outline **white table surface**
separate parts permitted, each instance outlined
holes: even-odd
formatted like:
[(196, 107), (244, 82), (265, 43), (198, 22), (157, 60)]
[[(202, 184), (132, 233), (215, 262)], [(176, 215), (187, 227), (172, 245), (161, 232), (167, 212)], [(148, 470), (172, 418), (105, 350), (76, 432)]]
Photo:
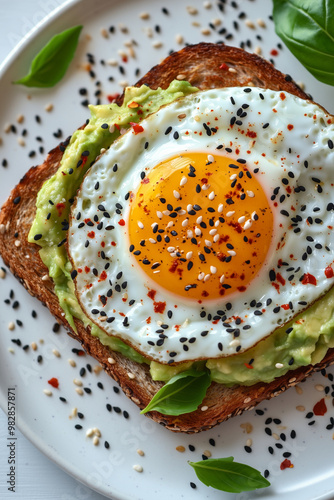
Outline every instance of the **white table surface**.
[[(101, 500), (105, 498), (77, 482), (57, 467), (42, 454), (17, 430), (17, 477), (15, 493), (8, 491), (6, 482), (8, 469), (7, 460), (8, 456), (7, 441), (7, 418), (0, 408), (0, 500), (6, 500), (10, 499), (21, 500), (55, 499), (60, 500)], [(2, 62), (20, 40), (39, 22), (49, 13), (63, 3), (63, 0), (18, 0), (12, 1), (0, 0), (0, 62)]]

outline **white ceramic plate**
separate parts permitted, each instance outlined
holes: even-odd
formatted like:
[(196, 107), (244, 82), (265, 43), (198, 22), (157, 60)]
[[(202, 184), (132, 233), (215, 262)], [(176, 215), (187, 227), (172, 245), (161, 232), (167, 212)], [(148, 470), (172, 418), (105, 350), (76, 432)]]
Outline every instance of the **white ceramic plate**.
[[(138, 409), (123, 395), (114, 391), (115, 384), (103, 373), (95, 374), (96, 362), (86, 356), (79, 356), (71, 350), (80, 347), (61, 330), (57, 333), (53, 331), (54, 322), (45, 308), (33, 298), (8, 273), (0, 286), (0, 405), (6, 412), (8, 387), (15, 387), (18, 404), (17, 423), (20, 430), (44, 453), (63, 469), (80, 481), (102, 494), (115, 500), (165, 499), (174, 498), (228, 499), (234, 496), (208, 488), (199, 482), (187, 461), (198, 461), (208, 450), (215, 458), (233, 455), (235, 460), (249, 464), (261, 471), (269, 470), (270, 488), (236, 496), (239, 500), (255, 498), (270, 499), (329, 499), (334, 497), (333, 429), (328, 429), (334, 416), (332, 401), (333, 381), (320, 373), (301, 385), (302, 395), (293, 388), (285, 394), (219, 426), (213, 430), (192, 436), (171, 433), (138, 413)], [(242, 42), (249, 51), (261, 46), (263, 55), (274, 60), (278, 68), (304, 83), (315, 99), (333, 113), (334, 89), (319, 83), (305, 71), (276, 37), (270, 16), (271, 2), (264, 0), (231, 2), (191, 2), (197, 13), (187, 11), (188, 2), (172, 0), (165, 4), (160, 1), (81, 0), (71, 1), (52, 15), (19, 46), (3, 65), (0, 82), (2, 143), (0, 147), (0, 203), (5, 200), (13, 186), (30, 166), (42, 162), (46, 152), (59, 142), (58, 134), (65, 138), (88, 117), (87, 108), (80, 103), (86, 99), (95, 103), (98, 96), (104, 104), (109, 94), (120, 92), (123, 82), (133, 83), (151, 67), (173, 50), (179, 49), (186, 43), (221, 40), (238, 47)], [(85, 25), (75, 59), (62, 83), (53, 89), (34, 90), (12, 85), (11, 82), (27, 72), (31, 59), (53, 34), (79, 23)], [(324, 416), (310, 416), (314, 404), (324, 397), (328, 410)], [(101, 432), (100, 445), (94, 446), (92, 437), (86, 437), (86, 430), (97, 427)], [(90, 76), (86, 69), (87, 53), (92, 53), (96, 61), (92, 68), (96, 77)], [(73, 379), (81, 379), (83, 388), (92, 390), (79, 396)], [(59, 389), (53, 389), (47, 382), (53, 377), (59, 378)], [(280, 465), (287, 457), (295, 467), (281, 470)], [(82, 416), (69, 418), (75, 407)], [(134, 464), (143, 467), (142, 474), (133, 469)], [(87, 88), (87, 95), (80, 95), (79, 88)], [(45, 396), (44, 389), (52, 390), (52, 397)], [(245, 23), (245, 19), (254, 22), (254, 29)], [(266, 27), (259, 27), (258, 19), (264, 20)], [(15, 330), (8, 329), (9, 322), (14, 322)], [(318, 386), (328, 387), (328, 396)], [(176, 451), (177, 446), (184, 446), (185, 452)], [(45, 111), (49, 104), (53, 104), (53, 111)], [(76, 361), (76, 367), (71, 366), (68, 359)], [(150, 13), (149, 18), (143, 19), (142, 13)], [(137, 453), (138, 448), (144, 451), (143, 457)], [(21, 124), (17, 118), (21, 115), (25, 117)], [(110, 413), (106, 407), (107, 403), (113, 407)], [(21, 340), (21, 347), (12, 341)], [(8, 133), (2, 131), (14, 125)], [(34, 341), (38, 350), (31, 349)], [(224, 13), (217, 6), (224, 5)], [(183, 37), (181, 44), (176, 35)]]

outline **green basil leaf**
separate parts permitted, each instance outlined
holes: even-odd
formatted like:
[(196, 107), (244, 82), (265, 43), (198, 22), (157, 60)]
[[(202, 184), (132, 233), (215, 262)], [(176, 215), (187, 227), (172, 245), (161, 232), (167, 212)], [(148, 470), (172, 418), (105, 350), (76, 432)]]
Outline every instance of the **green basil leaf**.
[(20, 84), (29, 87), (52, 87), (62, 79), (66, 72), (70, 63), (74, 56), (82, 26), (76, 26), (54, 36), (38, 54), (32, 61), (30, 70), (28, 75), (14, 82), (16, 84)]
[(273, 0), (273, 16), (276, 33), (295, 56), (315, 78), (322, 82), (330, 85), (334, 85), (334, 3), (327, 0)]
[(146, 413), (150, 411), (158, 411), (163, 414), (170, 415), (179, 415), (195, 411), (204, 398), (211, 381), (210, 375), (208, 371), (198, 371), (191, 369), (178, 374), (168, 381), (155, 395), (147, 406), (140, 413)]
[(229, 458), (210, 459), (197, 462), (188, 462), (194, 469), (199, 480), (206, 485), (222, 491), (234, 493), (239, 493), (247, 491), (251, 491), (270, 486), (270, 482), (261, 475), (259, 471), (247, 465), (233, 461), (234, 457), (227, 457)]

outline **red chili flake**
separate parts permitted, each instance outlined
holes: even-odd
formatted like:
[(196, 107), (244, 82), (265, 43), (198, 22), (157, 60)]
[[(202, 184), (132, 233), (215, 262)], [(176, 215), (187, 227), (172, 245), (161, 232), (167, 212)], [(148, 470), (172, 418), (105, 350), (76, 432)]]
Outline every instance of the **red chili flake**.
[(314, 415), (318, 416), (322, 416), (326, 414), (327, 412), (327, 408), (324, 397), (321, 400), (314, 405), (313, 410)]
[(117, 223), (121, 226), (125, 226), (125, 222), (124, 219), (119, 219), (121, 220)]
[(287, 127), (290, 132), (294, 127), (292, 124), (288, 124)]
[(284, 92), (281, 92), (280, 95), (281, 100), (285, 100), (286, 98), (286, 96)]
[(302, 282), (303, 286), (304, 285), (308, 284), (317, 285), (317, 281), (315, 277), (312, 275), (308, 273), (305, 273)]
[(246, 289), (246, 287), (244, 286), (241, 286), (237, 287), (237, 288), (239, 292), (244, 292)]
[(154, 300), (157, 292), (154, 290), (149, 290), (148, 294), (146, 295), (152, 300)]
[(86, 235), (90, 238), (94, 238), (95, 236), (95, 232), (93, 231), (91, 231)]
[(128, 57), (125, 55), (123, 55), (122, 58), (122, 62), (126, 63), (127, 61), (128, 63)]
[(255, 138), (257, 137), (257, 133), (254, 131), (252, 131), (248, 130), (246, 134), (246, 136), (251, 138)]
[(101, 243), (102, 248), (105, 248), (105, 243), (103, 240)]
[(58, 214), (59, 218), (62, 214), (63, 210), (64, 210), (66, 205), (64, 204), (66, 203), (57, 203), (56, 206), (56, 208), (58, 212)]
[(277, 272), (276, 276), (277, 280), (280, 284), (284, 286), (286, 282), (286, 281), (279, 272), (278, 274)]
[(48, 382), (52, 387), (57, 388), (59, 387), (59, 382), (57, 378), (54, 377), (49, 380), (48, 381)]
[(253, 369), (253, 366), (247, 363), (244, 363), (246, 367), (246, 368), (251, 369)]
[(98, 280), (99, 282), (104, 281), (107, 279), (107, 274), (105, 270), (100, 274), (99, 280)]
[(146, 319), (146, 323), (149, 324), (151, 323), (151, 317), (149, 317)]
[(219, 69), (228, 70), (229, 68), (227, 64), (226, 63), (222, 63), (219, 67)]
[(332, 278), (334, 275), (334, 274), (333, 270), (331, 266), (327, 266), (329, 267), (326, 267), (325, 271), (324, 271), (326, 278)]
[(115, 94), (111, 94), (107, 95), (107, 98), (110, 103), (114, 102), (120, 95), (119, 93), (113, 93)]
[(88, 273), (90, 272), (90, 268), (87, 266), (85, 266), (85, 272)]
[(88, 159), (88, 156), (81, 156), (81, 165), (80, 165), (81, 167), (84, 166)]
[(111, 245), (115, 247), (116, 246), (116, 242), (112, 241), (114, 242), (111, 242)]
[(280, 469), (283, 470), (285, 470), (287, 468), (293, 468), (294, 466), (291, 462), (290, 460), (286, 459), (280, 464)]
[(286, 310), (290, 309), (290, 308), (289, 304), (283, 304), (281, 305), (282, 309)]
[(178, 260), (174, 260), (171, 267), (169, 269), (170, 272), (175, 273), (176, 270), (178, 266)]
[(141, 182), (141, 184), (148, 184), (150, 181), (148, 177), (145, 177)]
[(160, 302), (154, 302), (154, 312), (159, 313), (163, 313), (165, 310), (166, 306), (166, 302), (162, 302), (162, 301)]
[(278, 56), (279, 53), (278, 50), (274, 49), (272, 49), (270, 53), (270, 55), (274, 56)]
[(130, 124), (132, 127), (135, 134), (136, 135), (144, 131), (144, 128), (140, 125), (136, 123), (132, 122), (130, 122)]

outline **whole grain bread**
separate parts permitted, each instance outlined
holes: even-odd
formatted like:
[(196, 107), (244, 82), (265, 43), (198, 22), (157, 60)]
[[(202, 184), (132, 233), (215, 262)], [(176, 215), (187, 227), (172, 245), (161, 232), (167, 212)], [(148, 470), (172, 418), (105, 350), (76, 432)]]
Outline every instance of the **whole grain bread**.
[[(147, 365), (138, 364), (102, 345), (79, 320), (75, 320), (77, 333), (72, 330), (64, 318), (46, 268), (39, 257), (38, 246), (27, 241), (27, 236), (35, 214), (36, 196), (42, 185), (57, 169), (63, 153), (59, 145), (49, 153), (44, 163), (29, 170), (13, 190), (0, 212), (0, 253), (5, 263), (30, 293), (46, 305), (58, 322), (64, 325), (70, 335), (80, 342), (84, 350), (99, 361), (108, 374), (119, 383), (125, 394), (141, 409), (145, 407), (163, 384), (152, 380)], [(136, 85), (146, 84), (153, 88), (161, 87), (166, 88), (173, 79), (184, 79), (201, 89), (230, 86), (255, 86), (290, 92), (304, 99), (310, 98), (289, 77), (276, 70), (272, 64), (255, 55), (236, 48), (221, 45), (202, 43), (197, 45), (189, 46), (178, 52), (172, 54), (161, 63), (150, 70)], [(334, 349), (330, 349), (322, 362), (314, 366), (309, 365), (290, 372), (269, 384), (259, 383), (251, 387), (236, 386), (230, 389), (220, 384), (212, 383), (200, 408), (194, 412), (178, 416), (169, 416), (154, 412), (146, 414), (170, 430), (191, 433), (211, 428), (222, 421), (252, 408), (264, 399), (269, 399), (283, 392), (288, 388), (298, 383), (312, 373), (334, 363)], [(122, 101), (122, 95), (116, 100), (119, 105)], [(21, 241), (19, 247), (14, 244), (15, 240)], [(134, 377), (129, 378), (128, 373), (132, 373)]]

